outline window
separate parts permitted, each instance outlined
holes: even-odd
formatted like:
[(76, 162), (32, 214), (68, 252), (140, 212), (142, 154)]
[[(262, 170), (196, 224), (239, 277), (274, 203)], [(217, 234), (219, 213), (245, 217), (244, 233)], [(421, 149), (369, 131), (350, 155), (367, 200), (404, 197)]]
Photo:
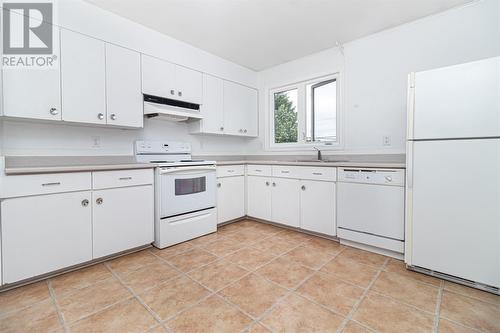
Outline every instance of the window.
[(305, 81), (292, 85), (272, 90), (270, 95), (272, 112), (271, 119), (271, 148), (304, 148), (308, 146), (326, 145), (334, 146), (339, 144), (338, 126), (339, 122), (339, 103), (338, 94), (339, 90), (337, 76), (332, 75), (327, 77)]

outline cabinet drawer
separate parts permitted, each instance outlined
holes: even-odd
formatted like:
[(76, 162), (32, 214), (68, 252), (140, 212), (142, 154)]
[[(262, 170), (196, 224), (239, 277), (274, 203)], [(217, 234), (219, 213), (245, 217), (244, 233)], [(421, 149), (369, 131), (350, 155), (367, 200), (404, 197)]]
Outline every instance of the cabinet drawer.
[(92, 179), (93, 189), (98, 189), (120, 187), (140, 185), (153, 184), (154, 180), (154, 175), (152, 169), (134, 169), (130, 170), (102, 171), (92, 173)]
[(300, 167), (299, 172), (299, 179), (311, 180), (332, 181), (337, 181), (337, 169), (333, 167)]
[(247, 175), (260, 176), (269, 176), (269, 178), (272, 174), (272, 167), (269, 165), (248, 165), (247, 168)]
[(241, 176), (244, 175), (244, 165), (231, 165), (229, 166), (218, 166), (217, 169), (217, 177)]
[(57, 173), (45, 174), (23, 175), (15, 175), (0, 177), (0, 198), (47, 194), (74, 191), (89, 190), (91, 187), (91, 172), (80, 172), (78, 173)]
[(272, 175), (273, 177), (292, 178), (299, 178), (299, 171), (300, 167), (292, 166), (272, 166)]

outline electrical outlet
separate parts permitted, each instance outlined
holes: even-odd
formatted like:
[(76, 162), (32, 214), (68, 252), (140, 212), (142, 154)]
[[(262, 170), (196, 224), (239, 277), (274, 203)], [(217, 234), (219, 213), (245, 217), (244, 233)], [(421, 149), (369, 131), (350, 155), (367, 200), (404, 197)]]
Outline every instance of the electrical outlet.
[(91, 136), (92, 146), (93, 148), (97, 148), (101, 147), (101, 140), (100, 136)]
[(383, 146), (391, 146), (391, 136), (383, 136)]

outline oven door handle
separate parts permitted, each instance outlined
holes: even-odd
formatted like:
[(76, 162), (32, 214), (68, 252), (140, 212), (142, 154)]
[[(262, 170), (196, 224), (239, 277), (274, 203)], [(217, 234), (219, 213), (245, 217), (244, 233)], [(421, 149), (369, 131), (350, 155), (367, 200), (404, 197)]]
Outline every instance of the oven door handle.
[(187, 171), (198, 171), (202, 170), (213, 171), (217, 170), (215, 166), (193, 166), (191, 167), (183, 167), (167, 169), (160, 169), (159, 174), (163, 174), (180, 173)]

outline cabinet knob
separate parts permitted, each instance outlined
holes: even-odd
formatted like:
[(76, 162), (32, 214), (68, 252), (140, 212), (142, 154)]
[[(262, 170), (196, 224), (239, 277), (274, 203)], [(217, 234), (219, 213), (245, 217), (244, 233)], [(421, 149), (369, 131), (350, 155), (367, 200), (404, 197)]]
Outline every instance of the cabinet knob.
[(97, 204), (100, 205), (103, 203), (103, 199), (101, 198), (97, 198), (96, 201)]
[(103, 120), (104, 118), (104, 114), (102, 113), (98, 113), (97, 117), (99, 120)]
[(220, 127), (220, 131), (223, 131), (224, 129), (224, 127)]
[(83, 199), (85, 200), (82, 200), (81, 204), (83, 207), (87, 207), (89, 204), (89, 200), (87, 199)]
[(217, 183), (217, 187), (220, 188), (221, 187), (221, 183)]
[(174, 90), (170, 90), (171, 95), (175, 95), (175, 91)]
[(247, 133), (247, 129), (244, 129), (244, 133)]
[(271, 185), (270, 184), (269, 180), (268, 182), (267, 180), (265, 184), (267, 185), (265, 186), (267, 186)]
[(274, 181), (272, 184), (273, 187), (276, 187), (276, 183)]
[(182, 91), (179, 91), (178, 94), (178, 96), (182, 96)]
[(307, 188), (303, 185), (302, 184), (301, 188), (304, 192), (306, 189)]
[(241, 129), (239, 129), (239, 132), (242, 133), (244, 131)]
[(116, 114), (111, 114), (110, 117), (111, 120), (116, 120), (117, 118)]
[(49, 112), (50, 112), (51, 115), (56, 115), (60, 112), (55, 108), (50, 108)]
[(393, 181), (392, 180), (392, 177), (390, 176), (385, 176), (385, 179), (389, 182)]

